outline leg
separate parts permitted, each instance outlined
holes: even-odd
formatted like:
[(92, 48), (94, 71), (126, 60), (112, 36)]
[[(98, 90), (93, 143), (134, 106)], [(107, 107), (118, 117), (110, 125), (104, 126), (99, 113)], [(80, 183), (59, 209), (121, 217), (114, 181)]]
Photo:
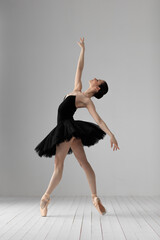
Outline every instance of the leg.
[(40, 203), (40, 208), (41, 216), (46, 216), (47, 214), (47, 207), (50, 201), (50, 195), (55, 188), (57, 186), (61, 179), (63, 170), (64, 160), (67, 154), (72, 142), (74, 138), (72, 136), (72, 138), (69, 142), (65, 141), (61, 143), (57, 146), (56, 145), (56, 150), (54, 166), (54, 171), (50, 181), (48, 187), (46, 191), (42, 197)]
[(54, 171), (49, 183), (48, 187), (46, 191), (46, 193), (50, 195), (55, 188), (58, 184), (60, 181), (62, 177), (64, 162), (66, 156), (70, 147), (71, 147), (71, 144), (74, 138), (72, 138), (69, 142), (65, 141), (61, 143), (57, 146), (56, 147), (56, 151), (54, 165)]
[(90, 187), (92, 194), (92, 201), (94, 205), (99, 212), (102, 215), (106, 213), (106, 210), (104, 206), (103, 206), (101, 201), (99, 197), (97, 197), (96, 188), (96, 179), (95, 174), (91, 166), (87, 160), (85, 152), (83, 148), (83, 143), (82, 145), (81, 139), (74, 139), (71, 145), (72, 150), (76, 158), (81, 166), (84, 170), (86, 174)]
[(90, 164), (87, 160), (86, 156), (81, 139), (77, 139), (75, 138), (72, 143), (71, 146), (73, 152), (80, 165), (84, 170), (86, 174), (89, 184), (91, 190), (92, 196), (95, 195), (96, 195), (96, 177), (94, 172)]

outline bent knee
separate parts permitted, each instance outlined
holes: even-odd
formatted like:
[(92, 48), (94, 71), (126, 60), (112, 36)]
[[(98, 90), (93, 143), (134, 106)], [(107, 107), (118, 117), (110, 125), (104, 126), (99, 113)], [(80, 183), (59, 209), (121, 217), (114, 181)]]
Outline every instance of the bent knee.
[(80, 158), (82, 159), (77, 158), (77, 159), (79, 163), (82, 168), (85, 168), (89, 166), (89, 163), (87, 159), (85, 158)]
[(59, 174), (63, 172), (63, 164), (57, 164), (59, 165), (55, 164), (54, 165), (54, 171)]
[(64, 165), (64, 159), (63, 159), (56, 155), (55, 158), (54, 165), (55, 169), (60, 170), (62, 170)]

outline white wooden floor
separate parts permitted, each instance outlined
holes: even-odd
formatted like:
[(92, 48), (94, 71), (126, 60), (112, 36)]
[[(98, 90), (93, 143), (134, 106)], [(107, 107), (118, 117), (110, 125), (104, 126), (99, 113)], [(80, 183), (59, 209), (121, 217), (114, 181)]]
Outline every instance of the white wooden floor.
[(152, 197), (151, 196), (145, 197), (137, 197), (133, 196), (125, 197), (120, 196), (108, 197), (99, 196), (107, 211), (106, 215), (101, 216), (93, 205), (90, 197), (60, 197), (51, 195), (51, 201), (48, 207), (48, 212), (47, 217), (41, 217), (39, 208), (40, 198), (8, 198), (0, 197), (0, 239), (5, 240), (9, 239), (20, 240), (18, 239), (29, 240), (33, 239), (35, 240), (52, 239), (67, 240), (65, 239), (74, 240), (80, 240), (78, 239), (88, 240), (92, 239), (99, 240), (144, 240), (160, 240), (160, 196)]

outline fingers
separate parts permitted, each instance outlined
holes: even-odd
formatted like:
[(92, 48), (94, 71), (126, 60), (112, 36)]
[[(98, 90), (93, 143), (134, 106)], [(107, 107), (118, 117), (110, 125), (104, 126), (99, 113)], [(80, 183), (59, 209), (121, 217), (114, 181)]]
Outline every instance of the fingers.
[(118, 148), (120, 151), (119, 145), (118, 147), (118, 143), (115, 138), (113, 140), (112, 137), (110, 141), (111, 145), (111, 149), (113, 145), (114, 142), (113, 152), (114, 151), (116, 150), (116, 152)]
[(77, 42), (80, 47), (84, 47), (84, 36), (83, 39), (81, 37), (79, 42)]
[(117, 150), (117, 148), (115, 144), (113, 150), (113, 151)]
[[(113, 151), (117, 150), (115, 151), (117, 151), (118, 148), (119, 150), (121, 149), (117, 146), (119, 145), (114, 144)], [(111, 142), (111, 149), (113, 145), (113, 142)]]
[(83, 42), (84, 40), (84, 36), (82, 40), (82, 38), (79, 39)]

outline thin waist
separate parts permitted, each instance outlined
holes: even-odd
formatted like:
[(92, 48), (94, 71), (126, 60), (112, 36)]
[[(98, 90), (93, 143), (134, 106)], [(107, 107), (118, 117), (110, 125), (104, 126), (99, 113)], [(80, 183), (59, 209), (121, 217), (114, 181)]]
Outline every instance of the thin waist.
[(66, 120), (74, 120), (74, 118), (72, 117), (66, 117), (66, 118), (58, 120), (58, 123), (62, 122)]

